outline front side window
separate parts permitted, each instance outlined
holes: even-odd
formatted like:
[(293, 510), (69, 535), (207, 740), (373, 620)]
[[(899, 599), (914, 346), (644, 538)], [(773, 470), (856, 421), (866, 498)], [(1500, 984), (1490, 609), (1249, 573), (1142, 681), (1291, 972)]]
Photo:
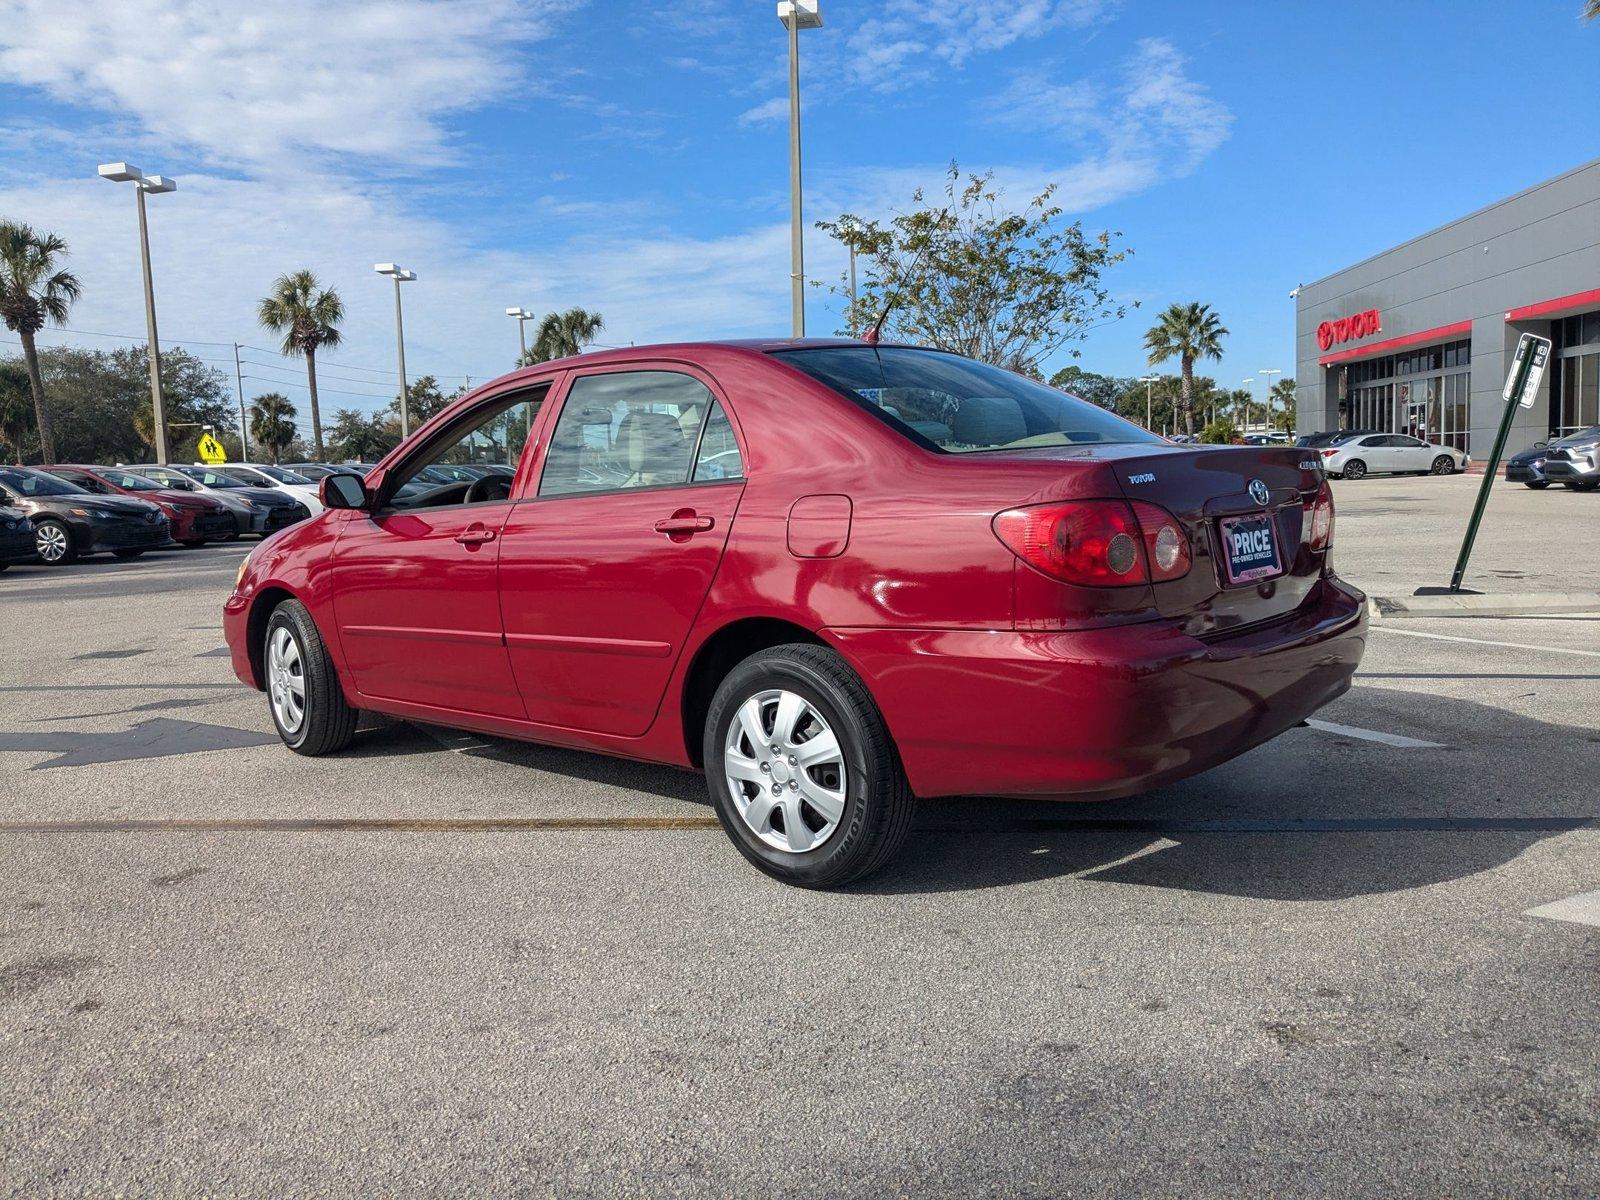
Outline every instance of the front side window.
[(695, 441), (713, 398), (706, 386), (692, 377), (675, 371), (623, 371), (576, 378), (551, 436), (538, 494), (544, 497), (687, 483)]
[(509, 498), (516, 465), (522, 456), (548, 388), (512, 393), (474, 411), (394, 472), (386, 485), (395, 507), (417, 508), (499, 501)]
[(776, 352), (774, 357), (827, 385), (924, 448), (955, 453), (1105, 444), (1165, 444), (1165, 440), (1073, 395), (997, 367), (945, 352), (899, 347), (847, 346)]

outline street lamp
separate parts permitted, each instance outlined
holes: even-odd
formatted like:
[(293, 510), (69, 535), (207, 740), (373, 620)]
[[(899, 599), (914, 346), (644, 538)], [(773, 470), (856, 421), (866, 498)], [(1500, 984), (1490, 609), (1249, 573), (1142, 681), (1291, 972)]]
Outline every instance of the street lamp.
[(1250, 377), (1242, 380), (1245, 390), (1245, 415), (1243, 429), (1241, 432), (1248, 432), (1250, 420), (1252, 398), (1248, 387), (1255, 382), (1254, 377)]
[(1139, 377), (1138, 381), (1147, 383), (1147, 414), (1146, 427), (1147, 431), (1152, 429), (1152, 392), (1154, 382), (1160, 381), (1160, 376), (1151, 375), (1143, 377)]
[(527, 354), (525, 332), (525, 322), (533, 318), (535, 314), (520, 307), (506, 307), (505, 314), (510, 317), (517, 319), (518, 323), (520, 347), (521, 351), (517, 364), (521, 366)]
[(98, 175), (112, 182), (135, 182), (147, 326), (147, 346), (156, 454), (159, 462), (166, 465), (169, 459), (160, 369), (159, 350), (147, 227), (145, 193), (163, 194), (177, 190), (176, 180), (158, 175), (145, 176), (137, 167), (124, 162), (99, 165)]
[(1264, 368), (1258, 370), (1258, 375), (1263, 376), (1264, 390), (1265, 419), (1269, 432), (1272, 424), (1272, 400), (1271, 387), (1273, 382), (1269, 376), (1282, 374), (1281, 369), (1268, 369)]
[(779, 0), (776, 13), (788, 32), (790, 135), (792, 336), (799, 338), (805, 335), (801, 157), (798, 30), (802, 28), (820, 28), (822, 23), (818, 0)]
[(393, 263), (379, 263), (374, 266), (375, 272), (393, 277), (395, 292), (395, 310), (399, 380), (399, 405), (402, 439), (409, 437), (409, 412), (404, 349), (403, 322), (400, 286), (403, 282), (414, 281), (417, 277), (414, 272), (404, 269)]

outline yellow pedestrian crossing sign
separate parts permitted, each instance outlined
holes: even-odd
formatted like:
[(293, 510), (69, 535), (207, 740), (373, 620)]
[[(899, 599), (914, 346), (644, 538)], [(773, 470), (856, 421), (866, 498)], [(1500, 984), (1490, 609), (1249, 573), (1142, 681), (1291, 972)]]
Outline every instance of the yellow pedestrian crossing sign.
[(211, 433), (205, 433), (199, 440), (197, 449), (200, 458), (205, 464), (216, 465), (226, 462), (226, 455), (223, 446)]

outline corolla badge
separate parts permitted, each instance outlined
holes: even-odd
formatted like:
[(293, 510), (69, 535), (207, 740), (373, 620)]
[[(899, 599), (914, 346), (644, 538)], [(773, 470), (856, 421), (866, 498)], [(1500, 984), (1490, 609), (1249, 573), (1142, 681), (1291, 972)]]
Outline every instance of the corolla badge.
[(1261, 505), (1266, 505), (1270, 497), (1269, 491), (1264, 482), (1258, 479), (1253, 479), (1248, 486), (1248, 491), (1251, 498)]

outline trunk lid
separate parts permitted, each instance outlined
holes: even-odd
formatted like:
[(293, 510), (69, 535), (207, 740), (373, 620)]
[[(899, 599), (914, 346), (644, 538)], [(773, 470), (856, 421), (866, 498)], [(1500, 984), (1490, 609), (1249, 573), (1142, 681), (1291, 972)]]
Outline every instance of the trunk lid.
[[(1319, 579), (1325, 554), (1309, 550), (1310, 513), (1324, 479), (1317, 453), (1292, 447), (1149, 448), (1140, 446), (1109, 464), (1126, 499), (1156, 504), (1176, 517), (1188, 538), (1193, 564), (1184, 578), (1156, 584), (1152, 590), (1157, 609), (1164, 616), (1180, 620), (1185, 631), (1194, 636), (1219, 635), (1284, 616), (1298, 608)], [(1223, 527), (1247, 533), (1254, 529), (1249, 517), (1268, 516), (1281, 572), (1269, 577), (1230, 583)]]

